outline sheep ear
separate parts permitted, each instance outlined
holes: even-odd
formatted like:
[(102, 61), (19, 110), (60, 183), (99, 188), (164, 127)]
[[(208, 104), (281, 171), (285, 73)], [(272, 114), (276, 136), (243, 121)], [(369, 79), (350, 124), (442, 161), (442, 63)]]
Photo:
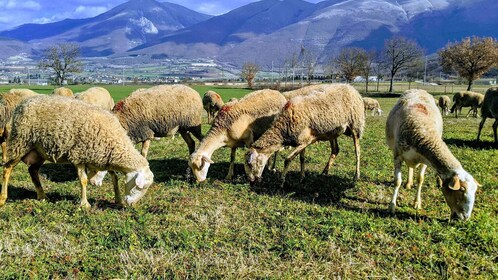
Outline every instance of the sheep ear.
[(456, 175), (454, 175), (450, 180), (448, 187), (453, 190), (459, 190), (461, 187), (459, 177)]
[(139, 188), (144, 188), (144, 187), (146, 184), (146, 179), (144, 174), (142, 173), (144, 172), (138, 172), (137, 177), (135, 179), (135, 185)]
[(252, 163), (254, 160), (254, 153), (251, 153), (250, 152), (249, 157), (247, 161), (248, 164), (252, 164)]
[(441, 188), (443, 187), (443, 183), (441, 177), (438, 175), (436, 175), (436, 179), (437, 185), (440, 189)]
[(474, 179), (474, 181), (478, 187), (482, 187), (482, 186), (478, 181)]
[(211, 160), (211, 159), (204, 155), (203, 157), (202, 155), (202, 160), (205, 162), (207, 162), (211, 164), (215, 163)]

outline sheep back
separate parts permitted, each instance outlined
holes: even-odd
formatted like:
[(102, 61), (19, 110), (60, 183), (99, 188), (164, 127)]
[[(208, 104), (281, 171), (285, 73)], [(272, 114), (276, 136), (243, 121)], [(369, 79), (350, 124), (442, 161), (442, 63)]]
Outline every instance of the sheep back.
[(63, 87), (58, 87), (53, 90), (52, 94), (62, 96), (70, 97), (74, 97), (73, 91), (69, 88)]
[(487, 90), (485, 94), (482, 106), (481, 111), (482, 118), (498, 118), (498, 87), (492, 87)]
[(109, 169), (118, 168), (119, 171), (128, 172), (148, 165), (146, 159), (140, 155), (129, 138), (116, 117), (111, 113), (80, 101), (57, 96), (38, 96), (24, 101), (15, 109), (12, 120), (12, 131), (8, 139), (8, 159), (15, 159), (23, 156), (31, 150), (35, 149), (48, 160), (56, 162), (70, 162), (74, 164), (82, 164), (99, 169)]
[(445, 96), (440, 96), (438, 100), (438, 103), (439, 107), (444, 108), (449, 108), (451, 103), (451, 99), (448, 96), (444, 95)]
[(82, 101), (87, 103), (101, 108), (107, 110), (112, 110), (114, 106), (114, 102), (112, 97), (108, 91), (104, 88), (100, 87), (91, 87), (84, 91), (79, 93), (75, 94), (75, 98)]
[(343, 133), (350, 134), (353, 130), (360, 138), (363, 134), (365, 119), (365, 114), (363, 101), (358, 91), (349, 85), (335, 84), (326, 86), (324, 91), (315, 91), (315, 93), (291, 98), (285, 105), (276, 119), (271, 129), (265, 135), (269, 139), (263, 139), (253, 144), (253, 147), (260, 148), (267, 146), (266, 141), (272, 142), (272, 135), (281, 135), (285, 146), (296, 146), (305, 141), (299, 137), (309, 137), (301, 132), (309, 129), (313, 135), (327, 135), (334, 134), (338, 136)]
[(230, 102), (223, 106), (214, 120), (213, 124), (206, 136), (207, 140), (213, 133), (215, 134), (219, 131), (228, 131), (229, 134), (233, 134), (231, 130), (236, 130), (234, 123), (238, 121), (242, 116), (246, 116), (255, 121), (250, 124), (254, 139), (259, 138), (271, 125), (275, 117), (286, 102), (286, 99), (279, 91), (267, 89), (254, 91), (248, 94), (236, 102)]
[(475, 106), (480, 108), (484, 99), (484, 95), (482, 94), (470, 91), (465, 91), (461, 92), (456, 92), (453, 98), (453, 102), (457, 105), (458, 105), (462, 107), (471, 107)]
[(181, 85), (160, 85), (136, 92), (117, 103), (113, 110), (123, 127), (127, 130), (129, 135), (133, 142), (138, 143), (154, 137), (163, 137), (168, 135), (168, 132), (177, 127), (180, 131), (201, 125), (201, 120), (203, 107), (201, 97), (196, 91), (189, 87)]
[(375, 99), (367, 97), (364, 97), (363, 99), (365, 111), (366, 110), (380, 109), (380, 105), (378, 101)]
[(40, 95), (35, 92), (28, 89), (11, 89), (9, 92), (1, 94), (0, 105), (0, 127), (2, 130), (7, 126), (9, 121), (16, 106), (20, 104), (24, 100), (31, 97)]

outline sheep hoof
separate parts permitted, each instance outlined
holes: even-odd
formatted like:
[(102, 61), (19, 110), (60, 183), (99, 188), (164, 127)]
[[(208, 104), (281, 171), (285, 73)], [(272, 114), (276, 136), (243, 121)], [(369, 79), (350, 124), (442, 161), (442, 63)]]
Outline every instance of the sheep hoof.
[(7, 197), (0, 196), (0, 207), (4, 205), (5, 205), (7, 198)]
[(81, 201), (80, 204), (80, 208), (85, 209), (90, 209), (91, 207), (91, 206), (88, 201)]
[(233, 179), (233, 175), (231, 174), (230, 174), (226, 176), (225, 179), (225, 180), (230, 181)]
[(405, 188), (409, 190), (410, 189), (412, 188), (412, 184), (407, 184), (409, 183), (405, 184)]
[(396, 204), (392, 203), (391, 202), (389, 206), (389, 210), (393, 215), (395, 212)]
[(416, 201), (414, 204), (414, 208), (417, 210), (421, 210), (422, 209), (421, 204), (420, 202)]
[(37, 199), (41, 201), (44, 201), (48, 199), (48, 198), (45, 193), (38, 193), (37, 195)]

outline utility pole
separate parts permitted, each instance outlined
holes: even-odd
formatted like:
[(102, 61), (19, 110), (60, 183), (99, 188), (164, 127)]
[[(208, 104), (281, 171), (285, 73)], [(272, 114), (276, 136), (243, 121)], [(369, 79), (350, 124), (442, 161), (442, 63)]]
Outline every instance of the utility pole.
[(423, 79), (424, 84), (426, 83), (427, 69), (427, 56), (425, 56), (425, 60), (424, 73), (424, 81)]
[(125, 69), (123, 66), (122, 73), (122, 83), (123, 87), (125, 84), (125, 80), (124, 75)]
[(27, 67), (28, 79), (28, 86), (30, 86), (30, 71), (29, 67)]

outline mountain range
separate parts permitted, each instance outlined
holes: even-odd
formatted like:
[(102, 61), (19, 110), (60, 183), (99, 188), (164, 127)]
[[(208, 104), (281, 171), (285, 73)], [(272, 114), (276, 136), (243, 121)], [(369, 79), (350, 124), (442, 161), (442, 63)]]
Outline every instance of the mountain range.
[(93, 18), (81, 19), (69, 19), (47, 24), (25, 24), (10, 30), (0, 32), (0, 48), (3, 58), (23, 52), (37, 57), (42, 49), (59, 42), (75, 42), (80, 44), (83, 56), (109, 56), (150, 55), (154, 57), (165, 57), (188, 58), (209, 57), (238, 65), (250, 60), (261, 65), (278, 64), (304, 49), (316, 55), (321, 62), (325, 62), (343, 47), (356, 46), (372, 49), (382, 49), (384, 40), (397, 34), (414, 39), (429, 53), (433, 53), (449, 42), (473, 35), (498, 37), (498, 18), (495, 14), (498, 9), (498, 0), (329, 0), (314, 4), (301, 0), (262, 0), (238, 8), (219, 16), (205, 15), (175, 4), (150, 0), (131, 0)]

